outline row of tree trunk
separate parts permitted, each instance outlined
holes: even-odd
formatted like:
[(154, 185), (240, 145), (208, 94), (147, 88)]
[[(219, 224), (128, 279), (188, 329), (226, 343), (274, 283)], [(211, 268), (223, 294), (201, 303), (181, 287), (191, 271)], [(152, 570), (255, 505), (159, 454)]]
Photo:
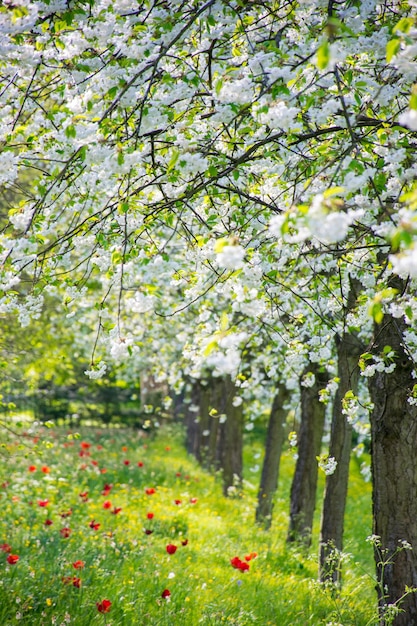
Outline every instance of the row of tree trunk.
[[(374, 534), (379, 537), (375, 542), (376, 582), (380, 612), (380, 626), (387, 624), (386, 616), (393, 605), (401, 609), (391, 622), (395, 626), (411, 626), (417, 623), (417, 569), (417, 406), (409, 401), (415, 382), (412, 376), (412, 363), (402, 344), (402, 334), (408, 327), (400, 320), (386, 314), (381, 323), (376, 324), (372, 350), (375, 355), (386, 354), (390, 347), (396, 367), (376, 372), (369, 380), (370, 395), (374, 406), (371, 416), (371, 427)], [(365, 349), (355, 335), (347, 333), (337, 339), (338, 374), (339, 382), (333, 403), (329, 455), (337, 461), (335, 472), (326, 476), (321, 522), (319, 561), (320, 580), (340, 584), (339, 557), (343, 549), (344, 516), (348, 485), (350, 455), (352, 444), (352, 426), (343, 412), (343, 400), (347, 392), (357, 393), (359, 374), (358, 359)], [(230, 495), (239, 491), (242, 479), (243, 414), (241, 406), (233, 405), (236, 389), (230, 376), (193, 384), (191, 404), (199, 410), (186, 413), (187, 448), (206, 468), (222, 472), (224, 495)], [(288, 542), (299, 542), (308, 548), (311, 542), (318, 476), (317, 458), (321, 452), (326, 407), (320, 400), (320, 392), (328, 383), (328, 372), (312, 363), (308, 370), (314, 375), (314, 385), (300, 385), (301, 416), (298, 434), (298, 455), (291, 489)], [(287, 404), (289, 393), (282, 381), (277, 385), (271, 408), (267, 429), (264, 460), (257, 502), (256, 521), (267, 529), (271, 525), (274, 497), (277, 488), (281, 451), (286, 435)]]

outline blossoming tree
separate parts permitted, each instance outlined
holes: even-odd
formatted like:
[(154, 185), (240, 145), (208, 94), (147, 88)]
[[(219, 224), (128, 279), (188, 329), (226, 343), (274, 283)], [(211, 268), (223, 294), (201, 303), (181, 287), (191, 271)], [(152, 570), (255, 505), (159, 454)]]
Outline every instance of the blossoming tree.
[[(88, 375), (99, 378), (107, 368), (106, 358), (125, 359), (144, 347), (135, 331), (133, 313), (168, 315), (196, 304), (208, 318), (219, 294), (227, 299), (234, 317), (210, 343), (206, 333), (195, 334), (192, 347), (183, 342), (184, 358), (203, 362), (220, 376), (237, 376), (244, 351), (247, 321), (265, 325), (288, 346), (288, 360), (299, 355), (298, 335), (312, 362), (329, 365), (336, 374), (334, 340), (354, 335), (370, 347), (360, 358), (361, 373), (369, 379), (374, 408), (372, 414), (375, 530), (387, 555), (394, 554), (402, 540), (412, 547), (387, 567), (379, 568), (381, 621), (387, 606), (402, 603), (395, 625), (415, 623), (417, 595), (406, 591), (417, 586), (417, 539), (415, 535), (417, 463), (413, 450), (416, 406), (414, 378), (417, 339), (412, 325), (415, 314), (416, 239), (415, 136), (417, 125), (415, 4), (410, 0), (333, 2), (325, 0), (260, 2), (206, 0), (137, 3), (132, 0), (16, 0), (0, 6), (0, 166), (0, 183), (6, 190), (2, 204), (0, 245), (2, 262), (0, 312), (17, 314), (24, 325), (40, 314), (45, 293), (60, 293), (69, 312), (84, 298), (92, 297), (96, 304), (102, 359), (94, 357)], [(354, 279), (362, 287), (354, 307), (349, 309), (349, 286)], [(345, 415), (348, 424), (355, 400), (344, 385)]]

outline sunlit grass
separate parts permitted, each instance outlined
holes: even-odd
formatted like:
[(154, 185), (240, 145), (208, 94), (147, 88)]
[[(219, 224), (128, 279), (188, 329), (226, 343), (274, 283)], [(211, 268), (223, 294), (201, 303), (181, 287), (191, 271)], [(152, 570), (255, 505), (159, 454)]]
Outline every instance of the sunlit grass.
[[(90, 428), (81, 431), (79, 439), (62, 429), (53, 429), (17, 439), (10, 436), (4, 441), (6, 457), (0, 474), (2, 513), (0, 544), (8, 544), (0, 552), (0, 623), (37, 625), (62, 624), (156, 625), (179, 626), (232, 624), (238, 626), (255, 624), (277, 626), (342, 624), (365, 626), (374, 614), (373, 568), (371, 551), (365, 539), (370, 533), (370, 485), (363, 482), (357, 462), (353, 461), (346, 530), (346, 552), (350, 554), (344, 566), (344, 591), (336, 596), (317, 583), (317, 540), (319, 510), (315, 522), (313, 547), (310, 554), (286, 545), (290, 484), (294, 461), (290, 451), (284, 452), (271, 530), (265, 532), (253, 523), (262, 455), (261, 445), (253, 442), (245, 451), (245, 487), (242, 497), (223, 498), (220, 477), (207, 474), (184, 451), (180, 430), (166, 428), (155, 438), (145, 438), (142, 433), (127, 430)], [(254, 552), (258, 555), (250, 560), (248, 572), (233, 568), (229, 560), (237, 555), (242, 560)], [(20, 558), (14, 565), (6, 562), (11, 554)], [(101, 603), (105, 599), (112, 602), (108, 612), (99, 612), (107, 607)], [(168, 543), (177, 546), (174, 554), (167, 553)], [(73, 566), (82, 560), (82, 568)], [(170, 595), (162, 597), (165, 589)]]

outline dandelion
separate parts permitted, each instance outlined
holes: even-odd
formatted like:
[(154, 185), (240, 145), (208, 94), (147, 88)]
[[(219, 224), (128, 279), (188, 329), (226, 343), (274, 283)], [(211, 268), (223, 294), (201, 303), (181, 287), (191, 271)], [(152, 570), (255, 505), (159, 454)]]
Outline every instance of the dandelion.
[(107, 599), (103, 599), (101, 602), (97, 602), (96, 604), (98, 612), (103, 613), (108, 613), (110, 610), (112, 603), (111, 601)]

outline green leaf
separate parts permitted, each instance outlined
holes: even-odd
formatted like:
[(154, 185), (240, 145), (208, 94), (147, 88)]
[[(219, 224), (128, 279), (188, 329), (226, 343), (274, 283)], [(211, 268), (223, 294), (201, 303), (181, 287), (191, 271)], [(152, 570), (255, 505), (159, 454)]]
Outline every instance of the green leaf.
[(397, 52), (399, 51), (401, 43), (400, 39), (396, 38), (389, 41), (386, 47), (386, 59), (387, 63), (391, 63), (390, 62)]
[(325, 40), (320, 46), (317, 52), (317, 66), (320, 70), (324, 70), (328, 66), (330, 59), (330, 48), (328, 40)]

